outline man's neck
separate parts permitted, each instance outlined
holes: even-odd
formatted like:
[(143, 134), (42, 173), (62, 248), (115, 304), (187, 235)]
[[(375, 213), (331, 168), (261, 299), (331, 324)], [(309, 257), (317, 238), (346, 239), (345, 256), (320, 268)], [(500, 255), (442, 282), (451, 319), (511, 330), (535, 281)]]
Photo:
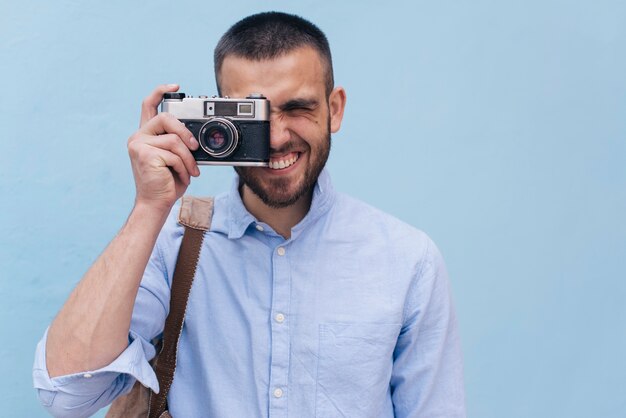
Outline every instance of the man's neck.
[(312, 199), (312, 191), (304, 195), (295, 204), (281, 208), (275, 208), (267, 205), (254, 193), (244, 184), (240, 189), (241, 198), (246, 209), (258, 220), (271, 226), (274, 231), (288, 240), (291, 235), (291, 229), (301, 221), (309, 211)]

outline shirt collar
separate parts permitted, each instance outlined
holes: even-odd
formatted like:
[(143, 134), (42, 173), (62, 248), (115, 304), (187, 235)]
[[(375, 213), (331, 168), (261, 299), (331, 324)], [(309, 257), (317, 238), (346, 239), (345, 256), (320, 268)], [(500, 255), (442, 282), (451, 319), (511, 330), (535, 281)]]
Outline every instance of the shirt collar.
[[(257, 222), (254, 216), (248, 212), (243, 203), (239, 191), (239, 176), (235, 174), (230, 190), (225, 197), (224, 202), (227, 206), (227, 217), (214, 223), (212, 230), (227, 233), (229, 239), (237, 239), (242, 237), (250, 226)], [(331, 207), (335, 197), (335, 192), (332, 186), (330, 176), (325, 168), (320, 174), (314, 188), (311, 206), (307, 214), (292, 230), (291, 240), (295, 238), (310, 225), (312, 224)]]

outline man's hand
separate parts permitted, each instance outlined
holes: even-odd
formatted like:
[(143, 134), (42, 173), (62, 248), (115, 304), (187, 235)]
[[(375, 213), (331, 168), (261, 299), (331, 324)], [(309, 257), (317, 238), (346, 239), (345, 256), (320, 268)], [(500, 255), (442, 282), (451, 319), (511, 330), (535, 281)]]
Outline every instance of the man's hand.
[(168, 113), (158, 114), (157, 108), (162, 100), (164, 93), (178, 91), (178, 85), (170, 84), (158, 86), (143, 102), (141, 114), (140, 129), (131, 136), (128, 141), (128, 149), (136, 185), (136, 206), (144, 205), (169, 211), (177, 199), (183, 195), (190, 183), (190, 176), (198, 177), (200, 173), (198, 166), (190, 151), (198, 148), (198, 142), (184, 124)]

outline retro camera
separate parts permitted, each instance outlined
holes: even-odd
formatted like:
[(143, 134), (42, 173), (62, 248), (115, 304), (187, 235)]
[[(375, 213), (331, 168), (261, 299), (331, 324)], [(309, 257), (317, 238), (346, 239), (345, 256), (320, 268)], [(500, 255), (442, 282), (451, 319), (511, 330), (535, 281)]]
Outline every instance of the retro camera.
[(195, 98), (184, 93), (165, 93), (161, 107), (161, 111), (170, 113), (185, 124), (199, 142), (200, 147), (192, 153), (198, 164), (211, 165), (255, 166), (268, 166), (269, 156), (270, 124), (269, 126), (270, 103), (263, 95), (254, 93), (243, 99), (224, 97), (216, 97), (200, 96)]

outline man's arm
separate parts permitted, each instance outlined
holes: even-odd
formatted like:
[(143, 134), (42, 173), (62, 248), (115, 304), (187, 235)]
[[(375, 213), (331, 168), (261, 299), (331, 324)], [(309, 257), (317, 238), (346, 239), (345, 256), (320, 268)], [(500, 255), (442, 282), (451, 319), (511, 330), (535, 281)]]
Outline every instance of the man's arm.
[(175, 201), (182, 196), (190, 182), (190, 176), (199, 176), (198, 167), (190, 151), (198, 147), (196, 140), (183, 124), (170, 115), (157, 113), (157, 107), (165, 92), (178, 90), (177, 85), (164, 85), (157, 88), (143, 103), (140, 129), (129, 138), (128, 146), (136, 187), (135, 205), (125, 225), (88, 271), (68, 299), (50, 327), (47, 338), (46, 363), (50, 377), (97, 369), (109, 364), (126, 349), (133, 307), (143, 273), (159, 233)]
[(395, 416), (401, 418), (431, 417), (436, 418), (466, 418), (462, 358), (459, 337), (459, 333), (450, 291), (447, 273), (442, 257), (434, 243), (429, 242), (425, 256), (414, 280), (413, 287), (408, 297), (405, 319), (394, 353), (394, 362), (391, 379), (391, 390)]

